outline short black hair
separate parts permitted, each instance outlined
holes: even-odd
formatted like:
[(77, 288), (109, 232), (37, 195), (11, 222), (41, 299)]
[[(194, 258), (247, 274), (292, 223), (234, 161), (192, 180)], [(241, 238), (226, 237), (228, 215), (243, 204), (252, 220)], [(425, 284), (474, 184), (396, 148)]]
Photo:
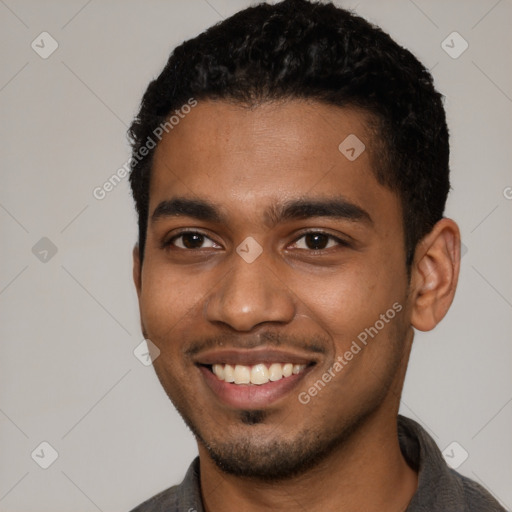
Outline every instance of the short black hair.
[(143, 97), (139, 112), (128, 131), (132, 147), (130, 182), (138, 214), (139, 230), (139, 249), (142, 265), (148, 223), (149, 191), (155, 132), (165, 122), (169, 126), (168, 116), (188, 103), (205, 99), (229, 101), (250, 107), (266, 102), (293, 99), (315, 100), (330, 105), (361, 109), (372, 120), (374, 173), (379, 182), (398, 193), (402, 207), (408, 270), (413, 260), (415, 247), (442, 217), (449, 189), (449, 141), (442, 95), (435, 89), (431, 74), (410, 52), (399, 45), (383, 30), (351, 12), (331, 4), (302, 0), (285, 0), (273, 5), (262, 3), (245, 9), (176, 47), (160, 75), (150, 83)]

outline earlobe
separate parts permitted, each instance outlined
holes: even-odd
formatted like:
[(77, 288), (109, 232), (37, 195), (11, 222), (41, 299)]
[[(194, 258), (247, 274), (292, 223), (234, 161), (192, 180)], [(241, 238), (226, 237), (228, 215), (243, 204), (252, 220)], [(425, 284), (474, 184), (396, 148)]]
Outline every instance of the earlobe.
[(444, 218), (437, 223), (418, 245), (412, 269), (412, 308), (411, 323), (417, 330), (428, 331), (432, 329), (440, 322), (447, 312), (453, 300), (457, 284), (460, 265), (460, 234), (457, 224), (450, 219)]
[(135, 244), (133, 251), (133, 278), (139, 299), (140, 299), (141, 287), (141, 268), (140, 261), (139, 244)]

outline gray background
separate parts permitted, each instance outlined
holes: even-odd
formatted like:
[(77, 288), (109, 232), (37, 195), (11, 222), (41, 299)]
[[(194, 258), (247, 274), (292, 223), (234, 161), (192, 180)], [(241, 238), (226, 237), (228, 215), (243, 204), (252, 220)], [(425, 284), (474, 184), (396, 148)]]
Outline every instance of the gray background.
[[(149, 80), (160, 72), (173, 46), (252, 2), (244, 0), (58, 1), (0, 0), (0, 32), (2, 40), (2, 65), (0, 69), (1, 163), (0, 213), (2, 250), (0, 273), (0, 328), (2, 348), (0, 363), (0, 511), (125, 511), (162, 489), (180, 480), (197, 450), (194, 441), (162, 390), (151, 367), (144, 366), (132, 353), (142, 340), (131, 274), (131, 249), (136, 237), (136, 220), (126, 179), (100, 201), (92, 194), (130, 158), (125, 133)], [(512, 275), (510, 271), (512, 190), (511, 162), (512, 104), (512, 78), (510, 68), (512, 6), (510, 0), (448, 1), (404, 0), (388, 1), (339, 1), (381, 26), (431, 68), (438, 87), (445, 96), (452, 141), (452, 192), (446, 214), (459, 221), (465, 246), (458, 292), (448, 317), (432, 333), (417, 333), (400, 411), (425, 425), (442, 450), (457, 441), (452, 457), (460, 457), (463, 449), (470, 455), (458, 470), (483, 484), (508, 508), (512, 508), (512, 421), (511, 342)], [(469, 43), (469, 48), (455, 60), (440, 45), (455, 30)], [(37, 36), (47, 30), (60, 46), (45, 60), (30, 47), (33, 40), (47, 52), (51, 43)], [(51, 459), (51, 450), (38, 446), (46, 440), (60, 455), (47, 470), (37, 464)], [(455, 51), (461, 48), (461, 40), (448, 41)]]

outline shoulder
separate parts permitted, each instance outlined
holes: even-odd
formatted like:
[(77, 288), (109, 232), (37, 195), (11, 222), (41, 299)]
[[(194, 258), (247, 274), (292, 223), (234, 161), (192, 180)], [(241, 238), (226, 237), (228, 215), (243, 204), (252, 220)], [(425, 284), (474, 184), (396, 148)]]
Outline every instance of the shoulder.
[(145, 501), (129, 512), (203, 512), (200, 490), (199, 477), (199, 458), (197, 457), (189, 467), (184, 479), (181, 484), (170, 487), (162, 491), (151, 498)]
[(451, 470), (460, 484), (465, 503), (465, 510), (469, 511), (506, 512), (506, 511), (499, 503), (486, 489), (476, 482), (460, 474), (453, 470)]
[(449, 467), (437, 444), (421, 425), (409, 418), (398, 416), (398, 431), (400, 447), (404, 457), (412, 468), (418, 472), (418, 488), (409, 505), (406, 512), (432, 512), (436, 511), (449, 512), (507, 512), (491, 494), (479, 484)]
[(145, 501), (129, 512), (173, 512), (178, 509), (177, 494), (179, 486), (175, 485), (161, 492), (149, 499)]

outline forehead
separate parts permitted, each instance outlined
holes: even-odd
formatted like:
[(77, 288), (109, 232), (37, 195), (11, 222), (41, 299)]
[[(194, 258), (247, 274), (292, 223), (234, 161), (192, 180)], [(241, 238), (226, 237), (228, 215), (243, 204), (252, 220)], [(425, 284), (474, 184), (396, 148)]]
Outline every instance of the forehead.
[(150, 188), (150, 215), (159, 203), (174, 196), (207, 199), (222, 206), (226, 210), (239, 210), (245, 205), (245, 215), (254, 216), (276, 201), (342, 196), (359, 205), (365, 205), (365, 209), (376, 210), (379, 204), (396, 211), (398, 207), (398, 199), (395, 194), (377, 182), (372, 167), (375, 159), (367, 116), (359, 111), (326, 105), (318, 102), (292, 100), (278, 103), (267, 103), (251, 108), (225, 102), (201, 101), (162, 138), (155, 151)]

